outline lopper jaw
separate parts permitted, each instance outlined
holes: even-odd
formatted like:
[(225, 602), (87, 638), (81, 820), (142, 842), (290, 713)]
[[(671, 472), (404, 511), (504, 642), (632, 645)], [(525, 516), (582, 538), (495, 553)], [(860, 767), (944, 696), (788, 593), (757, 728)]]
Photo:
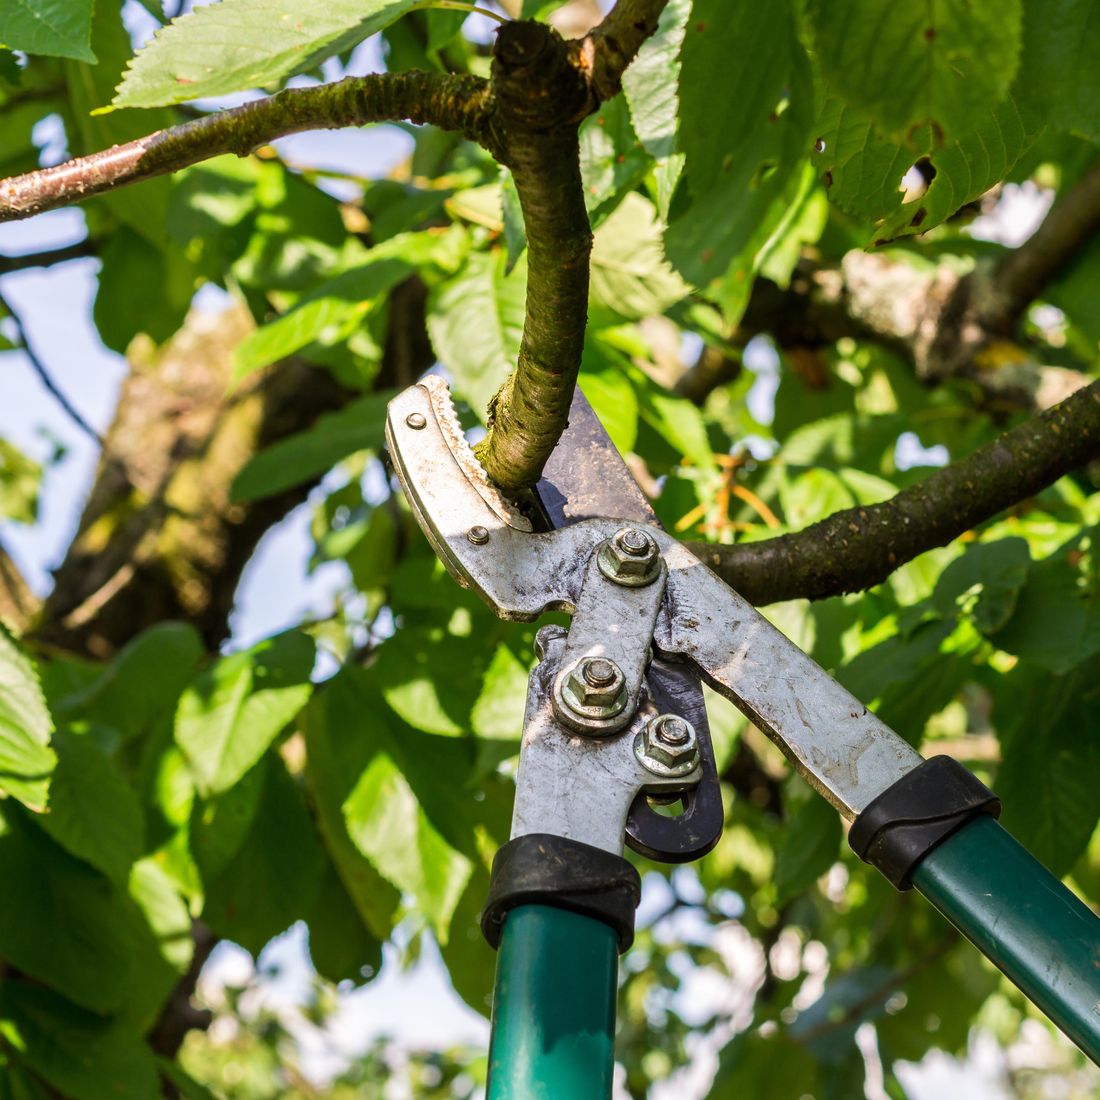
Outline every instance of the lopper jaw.
[[(664, 588), (646, 645), (668, 660), (685, 662), (715, 690), (732, 701), (781, 748), (798, 771), (848, 819), (856, 817), (873, 799), (922, 762), (917, 753), (676, 540), (657, 527), (634, 522), (656, 544), (663, 566)], [(457, 582), (478, 592), (501, 618), (530, 621), (553, 609), (576, 614), (590, 558), (624, 527), (621, 519), (585, 518), (554, 531), (538, 532), (493, 489), (459, 431), (444, 380), (431, 377), (399, 394), (390, 404), (386, 432), (395, 471), (428, 537)], [(584, 461), (610, 463), (609, 450), (588, 448)], [(609, 636), (632, 633), (606, 620), (606, 599), (603, 623)], [(621, 476), (617, 469), (609, 468), (608, 478)]]

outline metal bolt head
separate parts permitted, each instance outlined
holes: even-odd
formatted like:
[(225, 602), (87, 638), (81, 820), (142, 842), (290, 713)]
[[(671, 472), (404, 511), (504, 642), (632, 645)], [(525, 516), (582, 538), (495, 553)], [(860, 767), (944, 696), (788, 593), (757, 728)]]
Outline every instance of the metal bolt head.
[(470, 528), (467, 532), (467, 538), (470, 543), (474, 545), (485, 545), (489, 540), (490, 536), (488, 531), (484, 526), (476, 525)]
[(699, 764), (699, 750), (696, 732), (691, 724), (679, 716), (667, 714), (652, 718), (639, 734), (635, 744), (635, 752), (638, 758), (649, 771), (665, 776), (687, 774)]
[(566, 675), (562, 684), (562, 697), (569, 708), (585, 718), (609, 718), (621, 713), (626, 701), (626, 688), (624, 675), (614, 661), (600, 657), (584, 657)]
[(652, 583), (660, 573), (660, 553), (656, 542), (650, 534), (641, 528), (624, 528), (603, 544), (598, 551), (597, 560), (601, 572), (609, 579), (622, 586), (639, 587)]
[(421, 413), (413, 412), (406, 417), (406, 423), (408, 427), (414, 430), (421, 430), (425, 428), (427, 423), (426, 419)]

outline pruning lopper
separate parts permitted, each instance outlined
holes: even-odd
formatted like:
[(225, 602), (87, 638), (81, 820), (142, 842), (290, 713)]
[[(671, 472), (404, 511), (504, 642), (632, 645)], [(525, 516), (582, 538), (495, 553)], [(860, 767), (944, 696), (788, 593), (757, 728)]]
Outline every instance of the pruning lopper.
[[(532, 621), (550, 610), (571, 613), (570, 629), (547, 625), (538, 632), (525, 712), (511, 839), (497, 854), (481, 928), (499, 950), (488, 1100), (603, 1100), (611, 1094), (617, 955), (631, 944), (641, 882), (623, 847), (660, 861), (681, 862), (701, 857), (718, 841), (724, 817), (700, 681), (730, 700), (776, 743), (799, 773), (850, 822), (849, 844), (900, 889), (919, 889), (1094, 1061), (1100, 1060), (1100, 920), (996, 823), (1001, 801), (960, 763), (948, 757), (923, 758), (661, 527), (621, 457), (578, 388), (567, 428), (536, 489), (537, 507), (520, 510), (492, 485), (461, 432), (445, 381), (432, 375), (401, 393), (389, 405), (386, 434), (394, 469), (420, 525), (456, 582), (475, 591), (502, 619)], [(681, 802), (679, 816), (662, 816), (653, 804)]]

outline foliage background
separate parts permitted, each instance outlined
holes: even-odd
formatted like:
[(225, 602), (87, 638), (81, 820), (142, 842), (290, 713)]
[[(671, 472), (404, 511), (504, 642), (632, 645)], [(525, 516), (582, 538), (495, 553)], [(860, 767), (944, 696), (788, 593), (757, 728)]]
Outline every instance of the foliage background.
[[(221, 157), (85, 204), (79, 255), (98, 259), (95, 329), (132, 367), (77, 537), (45, 603), (9, 593), (0, 648), (0, 877), (11, 885), (0, 915), (0, 1097), (316, 1096), (285, 1019), (231, 988), (210, 1031), (166, 1032), (208, 1021), (185, 1001), (205, 954), (222, 937), (255, 953), (297, 921), (306, 926), (317, 981), (300, 1016), (323, 1026), (343, 992), (388, 966), (411, 962), (434, 940), (459, 996), (487, 1012), (493, 957), (475, 929), (493, 851), (505, 838), (533, 629), (500, 623), (447, 579), (388, 480), (379, 453), (386, 396), (439, 360), (473, 429), (517, 357), (526, 271), (523, 228), (510, 175), (479, 147), (432, 128), (411, 128), (412, 155), (387, 177), (313, 169), (267, 146), (247, 158)], [(672, 2), (624, 85), (581, 129), (581, 163), (596, 245), (581, 385), (619, 444), (659, 486), (660, 519), (683, 536), (734, 545), (802, 528), (845, 507), (875, 504), (992, 438), (1040, 401), (997, 382), (1022, 364), (1084, 379), (1095, 370), (1095, 247), (1086, 234), (1037, 294), (1017, 327), (982, 346), (975, 369), (938, 373), (883, 326), (788, 324), (824, 272), (843, 279), (850, 320), (865, 280), (903, 302), (996, 265), (1007, 248), (970, 232), (970, 220), (1021, 189), (1037, 204), (1089, 178), (1100, 126), (1090, 70), (1066, 80), (1067, 61), (1097, 36), (1088, 3), (936, 5), (933, 27), (923, 5), (742, 5)], [(712, 700), (729, 817), (721, 846), (686, 873), (646, 865), (650, 911), (622, 974), (621, 1087), (639, 1098), (706, 1050), (721, 1051), (709, 1095), (914, 1096), (897, 1066), (934, 1050), (965, 1053), (976, 1028), (1010, 1051), (1005, 1087), (1021, 1097), (1094, 1094), (1096, 1076), (920, 899), (899, 896), (847, 852), (839, 823), (732, 708)], [(867, 592), (764, 609), (781, 628), (912, 743), (964, 759), (1006, 799), (1005, 824), (1093, 904), (1100, 902), (1100, 748), (1096, 739), (1100, 612), (1092, 538), (1100, 502), (1088, 470), (1072, 474), (949, 546), (922, 555)], [(194, 40), (161, 38), (126, 77), (128, 109), (102, 114), (133, 50), (117, 6), (50, 0), (50, 37), (0, 6), (0, 115), (4, 175), (129, 139), (187, 116), (175, 104), (295, 77), (304, 86), (344, 72), (356, 43), (410, 4), (316, 5), (317, 52), (235, 81), (219, 55), (203, 59), (218, 79), (181, 84), (172, 66), (195, 60)], [(309, 492), (312, 568), (341, 578), (330, 607), (248, 646), (222, 646), (239, 573), (262, 532)], [(480, 1050), (405, 1052), (380, 1040), (323, 1089), (325, 1095), (473, 1096), (485, 1071)], [(410, 12), (380, 31), (388, 68), (486, 72), (485, 35), (463, 35), (466, 12)], [(29, 453), (3, 443), (0, 502), (10, 523), (34, 524), (40, 495), (67, 476), (66, 457), (43, 440)], [(242, 42), (263, 38), (272, 5), (236, 0)], [(215, 285), (234, 303), (219, 320), (189, 312), (197, 291)], [(301, 371), (278, 426), (267, 421), (288, 362)], [(176, 601), (166, 614), (141, 577), (168, 572)], [(15, 314), (2, 322), (2, 349), (30, 343)], [(41, 363), (66, 390), (80, 363)], [(196, 406), (217, 414), (187, 435)]]

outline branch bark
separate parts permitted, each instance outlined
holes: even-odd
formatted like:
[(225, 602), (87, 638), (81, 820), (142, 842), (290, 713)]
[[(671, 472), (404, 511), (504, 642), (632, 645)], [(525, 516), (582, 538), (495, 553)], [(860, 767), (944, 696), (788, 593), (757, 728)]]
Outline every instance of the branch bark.
[(0, 276), (6, 275), (40, 267), (47, 267), (77, 259), (95, 256), (98, 251), (98, 243), (89, 237), (74, 244), (22, 255), (0, 255)]
[(243, 156), (279, 137), (311, 129), (327, 129), (405, 119), (417, 123), (431, 123), (481, 141), (489, 92), (487, 82), (474, 76), (410, 72), (351, 78), (320, 87), (288, 89), (273, 96), (162, 130), (143, 138), (49, 168), (0, 181), (0, 222), (25, 218), (228, 153)]
[(511, 170), (523, 212), (528, 244), (528, 280), (524, 328), (517, 368), (489, 405), (489, 433), (476, 451), (491, 478), (506, 492), (521, 493), (535, 483), (565, 427), (579, 369), (586, 325), (591, 239), (579, 166), (578, 125), (605, 100), (619, 92), (621, 76), (647, 36), (653, 33), (667, 0), (620, 0), (602, 23), (584, 38), (567, 44), (555, 31), (536, 22), (513, 22), (500, 29), (491, 73), (495, 102), (488, 147)]
[(1100, 159), (1091, 165), (1077, 182), (1054, 204), (1033, 235), (1016, 248), (1006, 252), (994, 269), (980, 313), (984, 325), (989, 331), (1009, 333), (1015, 328), (1026, 309), (1057, 276), (1100, 227)]
[(864, 589), (884, 581), (898, 567), (926, 551), (944, 544), (1050, 485), (1060, 477), (1100, 457), (1100, 382), (1094, 382), (1053, 408), (1031, 418), (965, 458), (942, 469), (882, 504), (843, 510), (799, 532), (757, 542), (732, 545), (692, 544), (693, 551), (751, 603), (762, 604), (794, 598), (816, 599)]

